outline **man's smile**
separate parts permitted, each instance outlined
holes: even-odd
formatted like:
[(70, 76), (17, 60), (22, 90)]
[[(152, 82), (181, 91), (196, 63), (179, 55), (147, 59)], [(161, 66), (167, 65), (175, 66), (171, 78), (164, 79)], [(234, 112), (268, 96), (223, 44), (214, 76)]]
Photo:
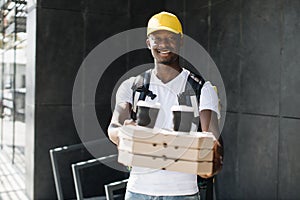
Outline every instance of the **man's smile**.
[(170, 55), (172, 52), (171, 50), (167, 49), (157, 49), (157, 53), (162, 57), (166, 57)]
[(160, 49), (156, 50), (159, 52), (157, 53), (166, 54), (167, 54), (171, 52), (170, 50), (166, 49), (158, 50)]

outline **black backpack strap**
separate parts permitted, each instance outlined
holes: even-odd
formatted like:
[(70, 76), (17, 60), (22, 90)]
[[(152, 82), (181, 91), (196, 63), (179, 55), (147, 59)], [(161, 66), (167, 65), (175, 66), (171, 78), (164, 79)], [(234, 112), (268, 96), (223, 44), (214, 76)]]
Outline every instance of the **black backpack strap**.
[[(151, 76), (152, 70), (151, 68), (143, 73), (137, 76), (135, 80), (131, 89), (133, 90), (132, 95), (132, 101), (131, 118), (134, 120), (136, 120), (136, 105), (138, 100), (145, 100), (148, 95), (151, 99), (154, 99), (156, 96), (156, 94), (153, 94), (153, 92), (149, 90)], [(136, 92), (139, 92), (140, 94), (137, 100), (136, 96)]]
[(191, 97), (192, 96), (196, 96), (197, 103), (199, 104), (201, 92), (201, 90), (205, 82), (205, 80), (199, 75), (197, 75), (191, 72), (188, 77), (187, 82), (185, 86), (185, 89), (183, 93), (179, 94), (178, 99), (179, 104), (182, 105), (192, 106)]
[(186, 87), (191, 86), (193, 90), (196, 95), (198, 102), (198, 104), (200, 100), (201, 90), (205, 82), (205, 81), (202, 76), (194, 74), (195, 73), (190, 73), (190, 74), (187, 81), (189, 84), (186, 85)]

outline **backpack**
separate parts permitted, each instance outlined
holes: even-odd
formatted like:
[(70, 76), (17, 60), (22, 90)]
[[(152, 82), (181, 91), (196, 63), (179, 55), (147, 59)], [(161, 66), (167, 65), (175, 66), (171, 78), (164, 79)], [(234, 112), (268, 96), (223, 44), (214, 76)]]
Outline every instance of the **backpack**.
[[(152, 69), (150, 69), (137, 76), (131, 88), (133, 91), (132, 101), (131, 118), (136, 121), (136, 105), (139, 100), (145, 100), (148, 95), (152, 99), (156, 98), (156, 94), (149, 90)], [(195, 106), (193, 102), (193, 97), (195, 97), (198, 105), (200, 100), (201, 90), (205, 82), (202, 76), (194, 74), (195, 73), (190, 72), (189, 77), (188, 75), (187, 83), (185, 87), (185, 91), (178, 96), (179, 105)], [(206, 179), (199, 176), (197, 176), (198, 182), (199, 193), (201, 197), (201, 200), (209, 200), (213, 199), (213, 181), (214, 177)], [(197, 131), (202, 132), (200, 124)], [(196, 120), (200, 120), (198, 116)], [(141, 94), (137, 95), (137, 93), (138, 92)]]

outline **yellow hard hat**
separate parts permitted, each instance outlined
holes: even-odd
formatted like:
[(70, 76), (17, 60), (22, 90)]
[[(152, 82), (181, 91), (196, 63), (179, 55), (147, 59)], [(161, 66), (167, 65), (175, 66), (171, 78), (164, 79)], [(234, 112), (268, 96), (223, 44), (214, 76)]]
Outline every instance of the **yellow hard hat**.
[(180, 34), (182, 38), (183, 35), (182, 28), (181, 24), (179, 20), (174, 14), (167, 12), (161, 12), (157, 14), (156, 14), (149, 19), (147, 30), (147, 36), (152, 33), (159, 30), (165, 30), (170, 31), (174, 33), (179, 34)]

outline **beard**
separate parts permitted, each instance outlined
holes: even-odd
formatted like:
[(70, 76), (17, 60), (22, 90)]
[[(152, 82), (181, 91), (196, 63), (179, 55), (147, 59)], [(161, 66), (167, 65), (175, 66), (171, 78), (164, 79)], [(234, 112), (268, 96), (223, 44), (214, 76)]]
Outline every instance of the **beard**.
[(166, 65), (170, 65), (176, 63), (178, 61), (179, 57), (177, 54), (174, 54), (168, 58), (163, 59), (159, 59), (158, 62), (158, 63)]

